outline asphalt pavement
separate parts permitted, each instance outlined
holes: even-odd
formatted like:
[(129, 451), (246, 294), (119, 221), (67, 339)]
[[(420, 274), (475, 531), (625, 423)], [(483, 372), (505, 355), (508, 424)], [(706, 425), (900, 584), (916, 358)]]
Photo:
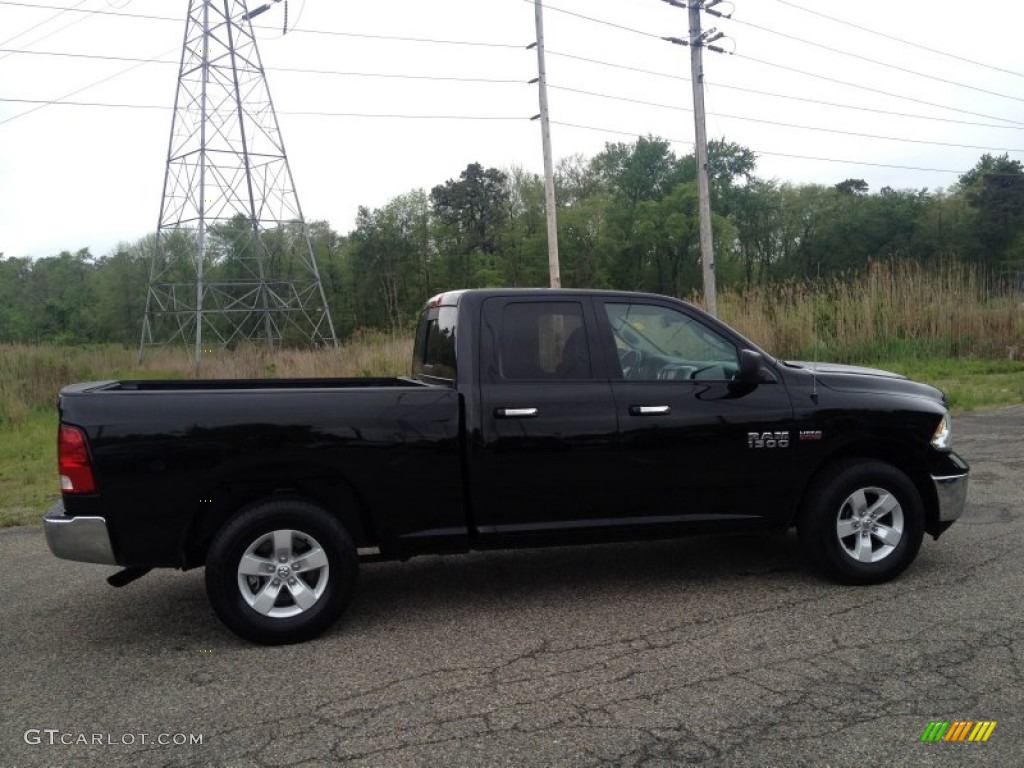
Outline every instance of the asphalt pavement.
[[(956, 418), (955, 448), (973, 467), (968, 513), (937, 542), (927, 538), (916, 562), (898, 581), (861, 588), (837, 586), (801, 568), (795, 536), (724, 538), (464, 555), (365, 565), (354, 604), (327, 635), (303, 645), (269, 648), (247, 645), (222, 628), (207, 604), (201, 572), (156, 572), (118, 591), (103, 580), (116, 569), (57, 560), (49, 554), (39, 526), (0, 531), (0, 767), (77, 766), (612, 766), (1019, 766), (1024, 764), (1024, 520), (1024, 406)], [(996, 722), (987, 742), (921, 742), (932, 721)]]

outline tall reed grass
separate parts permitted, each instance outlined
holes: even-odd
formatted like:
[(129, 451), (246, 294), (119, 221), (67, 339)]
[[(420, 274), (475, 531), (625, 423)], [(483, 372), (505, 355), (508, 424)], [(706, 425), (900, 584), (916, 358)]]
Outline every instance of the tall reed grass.
[(726, 292), (719, 298), (720, 317), (776, 356), (793, 359), (827, 358), (835, 362), (869, 362), (873, 360), (929, 357), (999, 359), (1019, 356), (1024, 343), (1024, 311), (1019, 293), (988, 279), (980, 269), (954, 261), (926, 266), (913, 261), (874, 262), (865, 274), (852, 279), (834, 279), (822, 282), (792, 282), (740, 292)]

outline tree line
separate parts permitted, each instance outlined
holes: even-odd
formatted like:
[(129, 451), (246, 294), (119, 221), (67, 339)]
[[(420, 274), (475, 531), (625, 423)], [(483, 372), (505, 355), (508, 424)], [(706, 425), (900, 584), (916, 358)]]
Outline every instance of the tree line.
[[(816, 280), (863, 272), (874, 260), (911, 259), (927, 264), (950, 258), (980, 266), (990, 275), (1019, 282), (1024, 272), (1024, 165), (1006, 156), (985, 155), (948, 190), (870, 188), (862, 179), (848, 178), (833, 185), (795, 184), (757, 177), (754, 151), (719, 139), (709, 144), (709, 170), (718, 284), (721, 289), (742, 291), (786, 281)], [(377, 209), (359, 208), (354, 228), (343, 236), (321, 220), (307, 227), (334, 322), (340, 338), (364, 327), (398, 331), (409, 326), (426, 296), (457, 287), (547, 285), (548, 271), (543, 179), (520, 168), (501, 170), (471, 163), (457, 176), (427, 190), (412, 190)], [(561, 160), (555, 175), (562, 284), (568, 287), (618, 288), (690, 297), (701, 288), (696, 167), (693, 155), (677, 156), (663, 138), (643, 137), (632, 143), (610, 143), (592, 159), (577, 155)], [(154, 241), (152, 234), (97, 257), (86, 249), (38, 259), (0, 258), (0, 342), (138, 343)], [(245, 221), (227, 223), (211, 230), (210, 270), (231, 274), (232, 258), (243, 259)], [(292, 275), (301, 262), (294, 227), (266, 234), (273, 274)]]

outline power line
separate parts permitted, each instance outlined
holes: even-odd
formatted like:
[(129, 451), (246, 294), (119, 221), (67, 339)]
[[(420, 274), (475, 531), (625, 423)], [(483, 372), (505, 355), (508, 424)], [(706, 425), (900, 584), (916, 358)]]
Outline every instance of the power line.
[[(1000, 117), (947, 106), (912, 97), (864, 86), (740, 54), (735, 54), (741, 58), (842, 85), (972, 116), (995, 120), (1018, 126), (1024, 126), (1021, 122)], [(300, 33), (432, 44), (459, 45), (514, 49), (523, 49), (521, 44), (411, 37), (295, 28), (291, 32)], [(551, 55), (591, 62), (652, 75), (688, 81), (688, 78), (606, 62), (554, 51), (547, 51)], [(558, 8), (546, 6), (551, 10), (648, 37), (660, 38), (660, 36)], [(114, 11), (77, 11), (83, 13), (179, 22), (180, 20), (170, 17), (142, 14), (132, 14)], [(77, 10), (61, 6), (38, 5), (10, 0), (0, 0), (0, 5), (24, 6), (64, 11)], [(802, 97), (788, 97), (800, 100)], [(849, 109), (858, 109), (850, 105)], [(277, 29), (269, 27), (256, 28)]]
[(382, 119), (438, 120), (453, 120), (510, 122), (519, 121), (527, 122), (530, 118), (522, 116), (476, 115), (442, 114), (405, 114), (371, 113), (334, 112), (312, 111), (283, 111), (279, 114), (306, 116), (342, 117)]
[[(305, 116), (344, 117), (386, 119), (501, 121), (528, 121), (529, 117), (521, 116), (440, 114), (363, 113), (359, 112), (340, 112), (292, 110), (288, 111), (279, 111), (278, 114)], [(172, 111), (173, 106), (153, 104), (140, 104), (109, 102), (94, 102), (60, 101), (0, 97), (0, 102), (63, 106), (152, 110)]]
[[(783, 122), (761, 118), (717, 112), (715, 118), (734, 119), (768, 125), (864, 138), (977, 150), (997, 152), (1024, 152), (1024, 149), (1003, 148), (969, 145), (947, 142), (883, 135)], [(677, 111), (693, 112), (692, 108), (665, 104), (618, 96), (551, 84), (549, 88), (600, 98)]]
[(815, 156), (811, 156), (752, 149), (755, 154), (796, 159), (866, 166), (939, 173), (946, 173), (960, 175), (964, 174), (966, 170), (947, 169), (910, 166), (836, 158)]
[(993, 128), (1003, 130), (1020, 130), (1020, 128), (1009, 125), (996, 125), (996, 124), (937, 117), (912, 113), (907, 113), (833, 102), (786, 94), (781, 94), (738, 86), (706, 81), (710, 85), (720, 88), (743, 91), (759, 95), (845, 109), (899, 117), (963, 125), (977, 127)]
[[(0, 46), (6, 45), (16, 39), (23, 36), (36, 29), (56, 19), (70, 10), (74, 10), (89, 0), (80, 0), (77, 4), (71, 8), (59, 11), (55, 14), (4, 40), (0, 42)], [(50, 32), (47, 36), (54, 33)], [(39, 42), (37, 40), (33, 42)]]
[[(742, 58), (835, 83), (963, 114), (997, 120), (1008, 123), (1007, 127), (1024, 125), (1010, 119), (964, 110), (848, 82), (748, 56), (737, 54)], [(361, 33), (293, 29), (297, 32), (410, 42), (455, 45), (467, 45), (521, 49), (522, 45), (489, 42), (419, 38)], [(882, 114), (982, 126), (983, 124), (895, 112), (833, 103), (733, 86), (718, 84), (719, 87), (731, 88), (773, 97), (790, 99)], [(547, 51), (552, 55), (654, 76), (689, 82), (689, 78), (555, 51)], [(59, 52), (39, 52), (19, 50), (15, 52), (30, 54), (61, 55), (135, 62), (135, 67), (145, 63), (178, 63), (154, 58), (145, 59), (84, 54), (67, 54)], [(294, 68), (276, 68), (285, 71), (318, 74), (332, 74), (374, 77), (389, 77), (379, 73), (355, 73)], [(172, 21), (179, 21), (168, 17), (125, 13), (113, 11), (91, 11), (79, 10), (80, 13), (123, 16)], [(599, 23), (610, 25), (646, 36), (659, 37), (648, 33), (557, 8), (551, 9)], [(7, 0), (0, 0), (0, 5), (12, 5), (68, 11), (76, 9), (57, 6), (41, 6)], [(134, 66), (65, 95), (74, 95), (134, 69)], [(457, 82), (459, 78), (421, 76), (389, 75), (396, 78), (452, 80)], [(0, 121), (0, 125), (46, 106), (45, 102), (32, 110)], [(510, 81), (476, 79), (481, 82), (520, 82)], [(16, 51), (11, 49), (4, 49), (8, 54)]]
[(933, 48), (892, 35), (872, 29), (798, 5), (787, 0), (776, 0), (780, 3), (801, 11), (874, 35), (935, 54), (995, 71), (1001, 72), (1019, 77), (1024, 77), (1024, 73), (992, 65), (938, 49)]
[[(948, 106), (912, 97), (886, 91), (842, 80), (784, 65), (756, 58), (748, 55), (736, 53), (735, 56), (769, 66), (771, 66), (807, 76), (866, 91), (910, 101), (937, 108), (988, 119), (997, 120), (1013, 125), (1024, 126), (1024, 123), (1006, 118), (985, 114)], [(689, 80), (685, 78), (636, 68), (622, 66), (583, 57), (553, 51), (549, 51), (550, 55), (560, 56), (610, 66), (614, 66), (644, 73), (683, 80)], [(562, 12), (598, 23), (605, 24), (642, 35), (663, 38), (642, 31), (566, 11)], [(1010, 98), (1017, 99), (1003, 94), (994, 94)], [(545, 6), (558, 12), (560, 9)], [(957, 83), (952, 83), (956, 85), (964, 85)], [(532, 0), (524, 0), (525, 3)], [(963, 87), (974, 88), (965, 85)]]
[[(879, 109), (819, 100), (732, 85), (728, 85), (707, 81), (711, 84), (721, 88), (728, 88), (770, 97), (799, 101), (860, 111), (941, 122), (946, 122), (984, 127), (990, 127), (1016, 130), (1024, 124), (1003, 118), (989, 118), (1011, 123), (1011, 125), (996, 125), (907, 113)], [(612, 68), (619, 69), (690, 83), (690, 78), (680, 75), (661, 72), (550, 50), (546, 52), (551, 55)], [(990, 116), (965, 110), (955, 110), (966, 114), (981, 117)], [(945, 109), (954, 109), (929, 102), (922, 103)], [(897, 95), (879, 91), (884, 94), (904, 98)], [(800, 70), (792, 70), (798, 73), (809, 74)]]
[(1024, 98), (1014, 96), (921, 72), (905, 67), (865, 56), (806, 39), (734, 17), (730, 17), (730, 21), (807, 45), (877, 65), (946, 84), (1006, 99), (1024, 102)]
[[(960, 113), (973, 115), (1020, 125), (1022, 124), (1006, 118), (973, 112), (896, 94), (802, 70), (740, 54), (733, 54), (739, 57), (759, 63), (826, 80), (843, 85), (912, 101)], [(1005, 98), (1024, 101), (1023, 99), (928, 75), (904, 68), (867, 58), (795, 37), (748, 22), (740, 21), (740, 23), (766, 31), (836, 52), (914, 74), (932, 78), (950, 84)], [(550, 10), (583, 19), (588, 21), (644, 36), (664, 39), (659, 35), (655, 35), (644, 31), (551, 6), (545, 6)], [(739, 21), (732, 17), (731, 21)], [(524, 0), (525, 3), (533, 0)]]
[(550, 89), (557, 90), (611, 100), (620, 101), (635, 104), (679, 111), (693, 112), (692, 108), (647, 101), (633, 98), (601, 93), (565, 86), (548, 83)]
[(62, 51), (45, 51), (5, 48), (0, 48), (0, 53), (11, 55), (16, 54), (34, 56), (48, 56), (70, 58), (76, 58), (93, 60), (146, 63), (159, 64), (179, 64), (179, 62), (171, 59), (163, 59), (136, 57), (117, 56), (106, 54), (98, 54), (78, 53)]
[[(441, 39), (325, 30), (293, 28), (288, 32), (297, 33), (407, 42), (470, 46), (501, 48), (522, 50), (524, 46), (520, 43), (505, 43), (481, 41)], [(173, 17), (105, 10), (82, 10), (72, 7), (42, 5), (20, 2), (16, 0), (0, 0), (0, 5), (5, 5), (64, 11), (72, 11), (107, 16), (181, 23), (182, 19)], [(277, 30), (277, 26), (253, 25), (254, 29)]]
[(676, 80), (690, 82), (690, 78), (684, 76), (640, 68), (586, 57), (562, 52), (553, 51), (549, 49), (546, 52), (550, 55), (619, 69)]
[(343, 76), (377, 78), (384, 78), (473, 83), (502, 84), (511, 84), (522, 85), (526, 83), (525, 79), (493, 78), (457, 76), (421, 75), (394, 73), (384, 73), (328, 70), (285, 67), (266, 67), (265, 70), (272, 71), (311, 74)]
[[(829, 157), (809, 156), (760, 150), (755, 148), (749, 148), (754, 154), (827, 162), (918, 171), (939, 173), (962, 174), (966, 172), (962, 170), (908, 166)], [(598, 132), (634, 137), (642, 134), (630, 132), (552, 120), (552, 123), (560, 126)], [(671, 143), (689, 145), (694, 143), (690, 140), (678, 139), (665, 137), (659, 137)]]
[[(593, 17), (564, 9), (555, 7), (548, 5), (543, 6), (547, 10), (582, 19), (597, 24), (614, 28), (639, 35), (655, 39), (662, 40), (662, 36)], [(535, 0), (522, 0), (533, 5)]]
[[(475, 82), (493, 84), (522, 84), (526, 82), (521, 78), (492, 78), (453, 76), (423, 75), (332, 70), (291, 67), (263, 67), (267, 71), (275, 71), (295, 73), (363, 77), (466, 82)], [(27, 55), (39, 55), (94, 60), (176, 65), (180, 63), (175, 60), (138, 57), (115, 56), (104, 54), (91, 54), (51, 51), (26, 51), (0, 48), (0, 53), (9, 52)]]
[(736, 53), (736, 57), (757, 63), (789, 71), (810, 77), (866, 91), (959, 113), (992, 119), (1020, 126), (1024, 125), (1024, 123), (1006, 118), (971, 111), (943, 105), (912, 97), (857, 84), (820, 74), (809, 72), (792, 67), (761, 59), (749, 55)]
[(60, 101), (36, 99), (0, 97), (0, 102), (9, 103), (35, 104), (45, 106), (62, 106), (85, 107), (116, 108), (146, 110), (172, 110), (173, 106), (165, 105), (120, 103), (106, 102)]
[(72, 12), (106, 16), (111, 16), (168, 21), (180, 23), (183, 19), (173, 17), (159, 16), (147, 14), (128, 13), (111, 10), (90, 10), (80, 9), (76, 6), (70, 7), (21, 2), (14, 0), (0, 0), (0, 5), (30, 8), (34, 9), (53, 10), (64, 12)]
[[(35, 107), (2, 120), (0, 120), (0, 126), (44, 108), (53, 104), (62, 102), (63, 100), (127, 73), (142, 66), (145, 62), (143, 61), (132, 65), (126, 68), (63, 95), (54, 99), (43, 102), (39, 102)], [(171, 52), (169, 50), (157, 55), (159, 57)]]
[[(81, 22), (91, 18), (95, 15), (96, 11), (81, 11), (88, 15), (82, 15), (75, 19), (34, 39), (25, 45), (34, 45)], [(51, 21), (55, 20), (68, 11), (58, 11), (57, 13), (36, 24), (24, 31), (0, 43), (0, 46), (4, 45)], [(86, 0), (81, 0), (71, 10), (77, 9), (81, 5), (88, 1)], [(8, 58), (13, 52), (0, 56), (0, 59)]]
[(304, 29), (295, 28), (289, 31), (295, 33), (347, 37), (406, 42), (498, 48), (523, 50), (524, 46), (520, 44), (477, 41), (457, 40), (414, 37), (324, 30)]
[[(1013, 153), (1024, 153), (1024, 149), (981, 146), (872, 134), (796, 124), (751, 117), (718, 113), (717, 118), (742, 120), (762, 124), (864, 138), (994, 152)], [(313, 110), (280, 111), (280, 114), (304, 116), (343, 117), (383, 119), (517, 121), (529, 119), (521, 116), (446, 114), (424, 114), (337, 112)], [(0, 97), (0, 102), (83, 107), (136, 109), (143, 110), (171, 110), (171, 106), (108, 102), (55, 101), (50, 100)], [(549, 88), (595, 97), (679, 111), (692, 112), (689, 108), (663, 104), (549, 84)], [(566, 123), (551, 121), (556, 124), (584, 128), (589, 127)], [(611, 133), (635, 134), (610, 130)]]
[[(717, 87), (731, 89), (776, 98), (799, 101), (826, 106), (913, 119), (1007, 130), (1020, 130), (1011, 126), (992, 124), (892, 111), (819, 100), (719, 83), (709, 83)], [(269, 71), (280, 71), (303, 74), (313, 74), (355, 77), (497, 84), (523, 84), (523, 79), (505, 78), (482, 78), (472, 77), (347, 71), (290, 67), (265, 67)], [(94, 60), (177, 65), (177, 60), (51, 51), (24, 51), (0, 48), (0, 53), (12, 52), (27, 55), (75, 58)], [(549, 54), (614, 68), (686, 82), (691, 82), (688, 77), (649, 70), (548, 50)], [(556, 89), (598, 97), (625, 101), (650, 106), (689, 111), (684, 108), (577, 89), (566, 86), (551, 85)], [(724, 114), (720, 116), (744, 120), (759, 121), (754, 117)], [(832, 130), (807, 126), (792, 126), (815, 130), (827, 131)]]

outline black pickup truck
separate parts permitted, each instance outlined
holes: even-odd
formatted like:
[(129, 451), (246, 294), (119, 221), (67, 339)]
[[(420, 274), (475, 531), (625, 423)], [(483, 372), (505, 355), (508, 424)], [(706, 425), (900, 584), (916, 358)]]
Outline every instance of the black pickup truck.
[(778, 532), (796, 526), (806, 559), (830, 577), (858, 585), (893, 579), (914, 560), (926, 532), (937, 538), (964, 510), (969, 466), (951, 450), (950, 418), (942, 392), (879, 370), (776, 360), (725, 325), (685, 302), (650, 294), (536, 289), (448, 291), (427, 302), (416, 330), (411, 378), (279, 380), (114, 381), (74, 384), (60, 391), (59, 464), (62, 498), (45, 516), (45, 537), (57, 557), (124, 567), (108, 580), (120, 587), (154, 567), (206, 568), (206, 588), (215, 611), (228, 627), (248, 640), (270, 644), (303, 641), (326, 629), (341, 615), (352, 595), (360, 562), (426, 554), (716, 533)]

